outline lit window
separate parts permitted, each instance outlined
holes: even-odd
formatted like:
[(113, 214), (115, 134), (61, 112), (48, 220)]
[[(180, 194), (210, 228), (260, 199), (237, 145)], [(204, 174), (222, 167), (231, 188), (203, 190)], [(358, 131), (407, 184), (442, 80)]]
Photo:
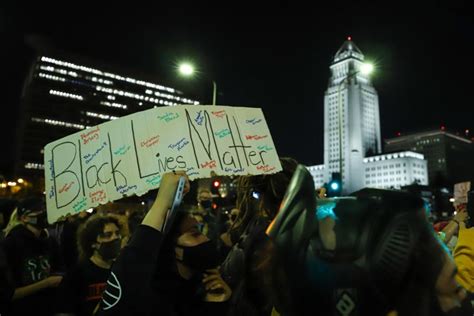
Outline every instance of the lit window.
[(92, 112), (86, 112), (86, 115), (92, 117), (94, 117), (106, 120), (114, 120), (118, 118), (118, 117), (105, 114), (96, 113)]
[(73, 94), (56, 90), (51, 90), (50, 89), (49, 94), (57, 96), (64, 97), (77, 100), (83, 101), (85, 99), (81, 96), (76, 94)]
[(38, 118), (33, 117), (31, 120), (31, 121), (39, 123), (41, 123), (49, 125), (59, 126), (78, 129), (83, 129), (88, 127), (81, 124), (79, 124), (67, 122), (55, 120)]
[(39, 163), (38, 163), (29, 162), (24, 165), (25, 170), (26, 169), (33, 169), (44, 170), (44, 165)]

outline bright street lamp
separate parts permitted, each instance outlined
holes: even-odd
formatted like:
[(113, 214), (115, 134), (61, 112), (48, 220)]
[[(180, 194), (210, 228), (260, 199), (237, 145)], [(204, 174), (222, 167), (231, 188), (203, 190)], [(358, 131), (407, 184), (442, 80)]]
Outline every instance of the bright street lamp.
[(341, 90), (342, 86), (352, 78), (356, 76), (359, 72), (365, 75), (368, 75), (373, 72), (374, 66), (370, 63), (363, 63), (359, 68), (359, 70), (353, 72), (349, 72), (341, 81), (338, 85), (338, 111), (339, 133), (339, 172), (341, 179), (341, 183), (344, 183), (343, 167), (342, 146), (342, 111)]
[(194, 68), (191, 64), (187, 63), (184, 63), (179, 66), (179, 71), (182, 75), (187, 76), (189, 76), (193, 74), (194, 72)]
[[(187, 77), (188, 77), (192, 76), (195, 72), (194, 66), (188, 63), (183, 63), (179, 65), (178, 70), (179, 68), (179, 73)], [(212, 81), (213, 87), (213, 94), (212, 105), (216, 105), (217, 87), (216, 83), (214, 80), (210, 79)]]
[(360, 72), (365, 75), (368, 75), (372, 73), (374, 69), (374, 68), (373, 64), (369, 63), (363, 63), (360, 68)]

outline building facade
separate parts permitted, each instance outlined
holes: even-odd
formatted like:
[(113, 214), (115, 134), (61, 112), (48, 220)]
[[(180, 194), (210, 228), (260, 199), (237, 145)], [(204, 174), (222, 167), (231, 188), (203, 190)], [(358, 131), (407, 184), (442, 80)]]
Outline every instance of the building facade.
[(325, 165), (313, 165), (315, 166), (311, 166), (307, 167), (307, 168), (312, 176), (315, 186), (315, 188), (319, 188), (323, 187), (325, 183), (329, 183), (326, 179), (326, 174)]
[[(325, 181), (329, 181), (333, 172), (341, 172), (341, 178), (346, 191), (351, 192), (363, 186), (363, 158), (369, 155), (373, 155), (381, 152), (380, 117), (379, 113), (378, 96), (368, 77), (360, 71), (364, 63), (364, 56), (354, 43), (348, 39), (337, 52), (330, 67), (331, 75), (324, 99), (324, 163), (326, 167)], [(342, 157), (342, 170), (339, 166)]]
[(192, 99), (176, 89), (127, 75), (120, 71), (115, 71), (59, 57), (42, 55), (38, 57), (32, 66), (25, 83), (22, 99), (22, 108), (18, 130), (15, 173), (20, 176), (29, 177), (42, 176), (44, 167), (43, 162), (43, 148), (48, 143), (81, 130), (139, 111), (159, 106), (173, 106), (179, 104), (200, 104), (197, 100)]
[(343, 193), (347, 194), (366, 187), (373, 188), (397, 188), (414, 183), (428, 184), (427, 165), (423, 155), (406, 150), (403, 152), (386, 155), (382, 154), (382, 146), (378, 95), (368, 76), (361, 72), (365, 57), (353, 42), (350, 37), (337, 52), (330, 67), (331, 75), (324, 99), (324, 164), (308, 167), (317, 188), (321, 187), (331, 180), (333, 173), (340, 172), (343, 185)]
[(472, 141), (463, 137), (448, 132), (443, 130), (434, 130), (430, 131), (409, 134), (385, 140), (385, 152), (394, 152), (402, 150), (408, 150), (423, 154), (428, 163), (429, 182), (435, 184), (451, 186), (455, 183), (472, 180), (474, 180), (474, 147)]
[(405, 152), (399, 152), (391, 154), (386, 154), (365, 158), (363, 159), (364, 167), (364, 187), (384, 189), (401, 189), (401, 187), (413, 184), (426, 185), (428, 184), (428, 175), (427, 162), (422, 154), (407, 151)]

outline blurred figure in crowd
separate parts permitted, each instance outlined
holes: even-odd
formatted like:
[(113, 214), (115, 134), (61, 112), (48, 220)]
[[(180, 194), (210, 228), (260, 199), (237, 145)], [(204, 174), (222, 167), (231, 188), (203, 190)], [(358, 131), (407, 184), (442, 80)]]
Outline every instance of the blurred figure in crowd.
[(48, 236), (46, 229), (48, 225), (46, 214), (46, 205), (43, 197), (31, 197), (19, 202), (17, 209), (17, 216), (19, 223), (11, 229), (4, 242), (4, 247), (8, 268), (8, 276), (14, 288), (11, 311), (15, 315), (25, 315), (33, 311), (40, 311), (44, 315), (51, 315), (55, 302), (56, 289), (62, 279), (63, 268), (57, 245)]
[(206, 188), (199, 188), (197, 196), (197, 209), (192, 212), (197, 217), (199, 213), (202, 216), (204, 225), (203, 230), (204, 234), (211, 239), (217, 239), (218, 235), (218, 210), (213, 210), (213, 198), (212, 194), (210, 190)]

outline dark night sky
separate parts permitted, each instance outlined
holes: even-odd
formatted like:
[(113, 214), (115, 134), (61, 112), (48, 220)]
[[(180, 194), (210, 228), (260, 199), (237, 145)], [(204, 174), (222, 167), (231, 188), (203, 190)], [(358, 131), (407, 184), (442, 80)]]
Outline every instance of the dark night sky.
[(0, 14), (2, 69), (1, 129), (3, 136), (2, 169), (8, 167), (12, 133), (16, 115), (14, 111), (10, 114), (5, 111), (17, 108), (22, 84), (29, 61), (29, 51), (25, 43), (27, 38), (40, 38), (58, 48), (95, 60), (149, 74), (156, 77), (155, 81), (173, 84), (185, 91), (209, 91), (202, 96), (210, 100), (211, 85), (203, 78), (199, 81), (185, 81), (176, 78), (173, 67), (181, 59), (191, 59), (208, 76), (216, 80), (219, 92), (218, 103), (224, 105), (258, 106), (263, 109), (279, 154), (283, 156), (292, 156), (306, 164), (323, 163), (323, 98), (329, 76), (329, 65), (335, 53), (349, 34), (367, 58), (375, 62), (377, 69), (372, 80), (379, 95), (383, 138), (393, 137), (397, 131), (405, 132), (433, 128), (445, 124), (449, 130), (463, 132), (467, 127), (474, 133), (474, 123), (472, 91), (474, 68), (471, 45), (474, 38), (474, 19), (468, 13), (467, 5), (459, 4), (448, 6), (439, 5), (421, 10), (369, 7), (360, 8), (353, 4), (342, 9), (328, 8), (304, 8), (291, 5), (275, 5), (258, 8), (254, 5), (222, 8), (216, 11), (206, 8), (184, 10), (180, 7), (164, 7), (161, 3), (154, 8), (147, 5), (135, 10), (131, 6), (99, 8), (95, 5), (81, 5), (75, 4), (62, 9), (43, 7), (25, 9), (20, 7), (2, 8)]

